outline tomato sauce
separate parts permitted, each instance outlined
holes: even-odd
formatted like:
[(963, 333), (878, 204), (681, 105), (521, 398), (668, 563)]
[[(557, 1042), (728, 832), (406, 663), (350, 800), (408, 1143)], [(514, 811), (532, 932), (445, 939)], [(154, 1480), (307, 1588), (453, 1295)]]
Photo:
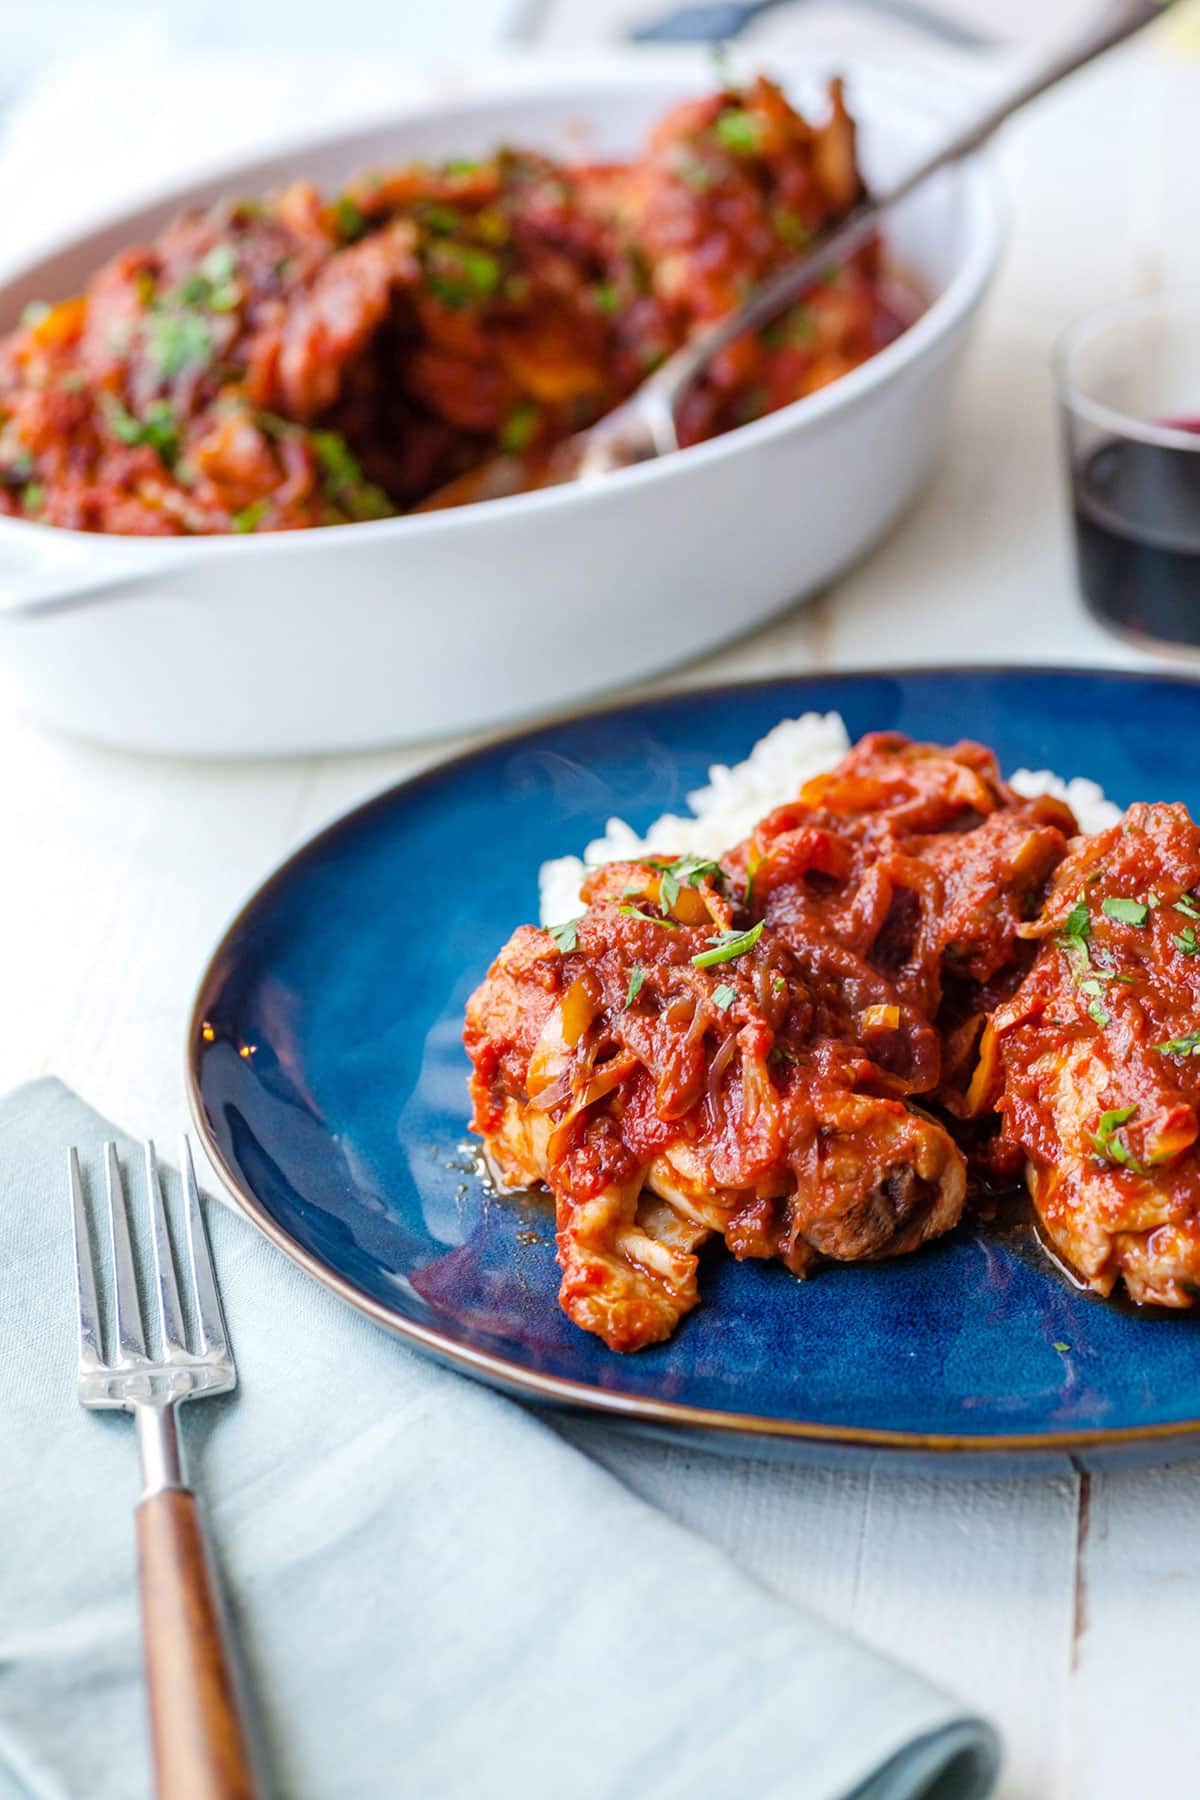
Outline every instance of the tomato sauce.
[[(835, 81), (825, 121), (810, 124), (768, 80), (680, 105), (659, 124), (642, 155), (619, 165), (566, 164), (523, 150), (364, 174), (330, 197), (303, 180), (263, 198), (239, 199), (179, 218), (151, 243), (128, 248), (95, 275), (82, 295), (35, 308), (0, 346), (0, 513), (78, 530), (138, 534), (250, 533), (369, 520), (403, 512), (500, 451), (546, 449), (609, 411), (701, 324), (735, 307), (756, 284), (845, 214), (861, 194), (853, 125)], [(890, 342), (916, 314), (914, 298), (890, 279), (873, 241), (764, 332), (731, 343), (680, 407), (680, 437), (686, 445), (746, 422), (828, 384)]]

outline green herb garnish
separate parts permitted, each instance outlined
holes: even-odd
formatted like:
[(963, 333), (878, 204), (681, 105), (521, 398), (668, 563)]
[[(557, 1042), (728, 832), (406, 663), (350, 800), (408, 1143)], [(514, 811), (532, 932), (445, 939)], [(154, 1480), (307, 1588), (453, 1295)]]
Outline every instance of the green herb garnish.
[(1157, 1052), (1181, 1056), (1195, 1055), (1200, 1057), (1200, 1028), (1179, 1037), (1152, 1046)]
[(1181, 955), (1189, 957), (1200, 953), (1200, 943), (1197, 939), (1194, 927), (1189, 925), (1179, 934), (1172, 934), (1172, 940)]
[(357, 203), (348, 194), (343, 194), (334, 202), (334, 220), (339, 237), (344, 244), (354, 243), (367, 232), (367, 222)]
[(151, 400), (140, 419), (131, 414), (115, 397), (109, 396), (105, 404), (106, 419), (110, 430), (119, 441), (131, 447), (146, 445), (155, 450), (166, 467), (173, 468), (179, 453), (179, 426), (174, 413), (166, 399)]
[(216, 312), (233, 311), (242, 297), (236, 278), (237, 252), (226, 242), (213, 247), (200, 262), (197, 270), (182, 283), (171, 299), (187, 305), (198, 305)]
[(237, 263), (236, 251), (231, 244), (224, 242), (212, 247), (201, 260), (200, 272), (212, 286), (220, 286), (232, 279), (236, 273)]
[(631, 974), (625, 1001), (625, 1008), (630, 1007), (636, 999), (642, 988), (645, 978), (645, 972), (641, 966), (635, 964)]
[(457, 231), (462, 222), (462, 214), (456, 209), (433, 201), (421, 208), (420, 217), (422, 224), (433, 233), (441, 235), (449, 235)]
[(678, 929), (678, 922), (672, 919), (654, 916), (631, 904), (626, 904), (619, 907), (619, 911), (622, 915), (636, 918), (645, 922), (650, 923), (672, 929)]
[(1089, 1135), (1096, 1156), (1140, 1175), (1146, 1171), (1133, 1155), (1121, 1134), (1120, 1128), (1134, 1118), (1138, 1111), (1137, 1103), (1126, 1107), (1108, 1110), (1102, 1114), (1097, 1132)]
[(341, 435), (333, 431), (316, 430), (309, 432), (309, 441), (322, 473), (322, 486), (328, 498), (354, 519), (359, 521), (393, 516), (394, 510), (385, 492), (366, 479), (360, 464)]
[(43, 509), (45, 502), (45, 489), (43, 483), (35, 481), (27, 483), (22, 492), (22, 503), (23, 511), (27, 514), (37, 514)]
[(722, 1012), (727, 1011), (736, 998), (736, 988), (723, 982), (713, 990), (711, 997), (714, 1005)]
[(499, 436), (499, 442), (502, 449), (508, 453), (517, 454), (524, 451), (530, 443), (537, 425), (539, 416), (537, 407), (531, 401), (520, 401), (511, 408), (502, 426)]
[(479, 304), (490, 298), (500, 285), (502, 273), (500, 263), (490, 252), (467, 244), (439, 240), (429, 247), (425, 261), (426, 276), (430, 292), (446, 306), (456, 309)]
[(714, 861), (691, 855), (685, 855), (672, 862), (661, 859), (649, 858), (643, 859), (646, 866), (660, 872), (660, 892), (664, 908), (670, 911), (678, 898), (681, 886), (685, 884), (697, 889), (706, 876), (721, 877), (720, 865)]
[(760, 149), (761, 137), (758, 120), (744, 109), (734, 109), (725, 112), (715, 121), (715, 134), (722, 145), (736, 155), (756, 155)]
[(231, 523), (234, 533), (244, 534), (254, 532), (267, 512), (269, 503), (266, 499), (259, 499), (232, 515)]
[(742, 932), (722, 931), (708, 949), (692, 957), (693, 964), (698, 967), (705, 968), (736, 959), (751, 950), (757, 943), (763, 931), (763, 921)]
[(1090, 936), (1090, 915), (1086, 902), (1080, 901), (1068, 914), (1057, 940), (1071, 962), (1077, 979), (1088, 966), (1090, 962), (1089, 940)]
[(1129, 898), (1114, 897), (1103, 900), (1101, 909), (1105, 916), (1117, 922), (1134, 927), (1145, 927), (1149, 917), (1149, 906), (1145, 903)]
[(561, 924), (549, 926), (549, 932), (561, 952), (565, 954), (575, 951), (577, 947), (578, 929), (582, 916), (580, 916)]
[(1081, 901), (1068, 913), (1063, 929), (1063, 935), (1087, 939), (1090, 935), (1090, 915), (1086, 902)]
[(811, 239), (812, 233), (799, 214), (785, 207), (777, 207), (771, 212), (772, 223), (778, 236), (791, 247), (799, 249), (804, 247)]
[(203, 369), (211, 359), (214, 347), (211, 327), (200, 313), (184, 310), (156, 310), (146, 315), (141, 327), (147, 356), (161, 378), (168, 380), (188, 371)]
[(1184, 914), (1184, 916), (1195, 920), (1200, 920), (1200, 906), (1197, 902), (1195, 894), (1190, 893), (1184, 893), (1173, 903), (1176, 909)]

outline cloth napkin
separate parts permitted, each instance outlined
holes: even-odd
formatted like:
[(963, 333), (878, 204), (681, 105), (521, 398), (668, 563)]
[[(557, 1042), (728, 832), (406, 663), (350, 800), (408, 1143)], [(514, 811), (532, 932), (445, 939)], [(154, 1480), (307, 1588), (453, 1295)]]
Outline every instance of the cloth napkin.
[[(209, 1206), (209, 1228), (240, 1379), (236, 1395), (186, 1407), (183, 1426), (192, 1475), (207, 1508), (267, 1742), (275, 1792), (292, 1800), (468, 1797), (800, 1797), (804, 1800), (971, 1800), (991, 1793), (1000, 1755), (993, 1730), (918, 1677), (757, 1588), (719, 1553), (636, 1498), (531, 1411), (412, 1353), (301, 1273), (231, 1210)], [(74, 1394), (74, 1300), (64, 1148), (73, 1142), (94, 1171), (104, 1137), (117, 1136), (124, 1161), (135, 1149), (57, 1081), (39, 1081), (0, 1101), (0, 1793), (4, 1800), (138, 1800), (149, 1792), (132, 1529), (139, 1480), (132, 1422), (120, 1414), (85, 1414)], [(141, 1188), (137, 1160), (127, 1164), (131, 1197)]]

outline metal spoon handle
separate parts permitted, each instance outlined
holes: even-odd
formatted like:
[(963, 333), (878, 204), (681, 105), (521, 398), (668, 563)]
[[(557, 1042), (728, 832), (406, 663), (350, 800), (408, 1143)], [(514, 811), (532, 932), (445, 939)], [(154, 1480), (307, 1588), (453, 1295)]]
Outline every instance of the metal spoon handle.
[[(939, 172), (981, 147), (1014, 112), (1096, 57), (1159, 18), (1164, 10), (1162, 0), (1110, 0), (1100, 14), (1045, 60), (1026, 73), (1014, 86), (958, 131), (948, 141), (889, 186), (859, 203), (835, 229), (820, 239), (807, 252), (763, 283), (742, 307), (707, 326), (668, 359), (627, 404), (640, 414), (649, 406), (660, 412), (664, 403), (672, 405), (705, 368), (713, 356), (729, 342), (774, 320), (814, 282), (829, 264), (852, 255), (870, 237), (882, 214)], [(617, 420), (614, 413), (605, 425)]]

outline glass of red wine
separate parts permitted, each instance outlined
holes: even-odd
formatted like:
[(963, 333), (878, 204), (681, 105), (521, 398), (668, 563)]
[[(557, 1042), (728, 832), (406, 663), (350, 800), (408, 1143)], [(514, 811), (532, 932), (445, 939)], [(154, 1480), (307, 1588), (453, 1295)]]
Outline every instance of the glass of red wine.
[(1080, 584), (1087, 607), (1102, 624), (1145, 641), (1200, 647), (1200, 294), (1167, 294), (1126, 302), (1089, 315), (1067, 330), (1056, 351), (1056, 369), (1074, 513), (1076, 554)]

